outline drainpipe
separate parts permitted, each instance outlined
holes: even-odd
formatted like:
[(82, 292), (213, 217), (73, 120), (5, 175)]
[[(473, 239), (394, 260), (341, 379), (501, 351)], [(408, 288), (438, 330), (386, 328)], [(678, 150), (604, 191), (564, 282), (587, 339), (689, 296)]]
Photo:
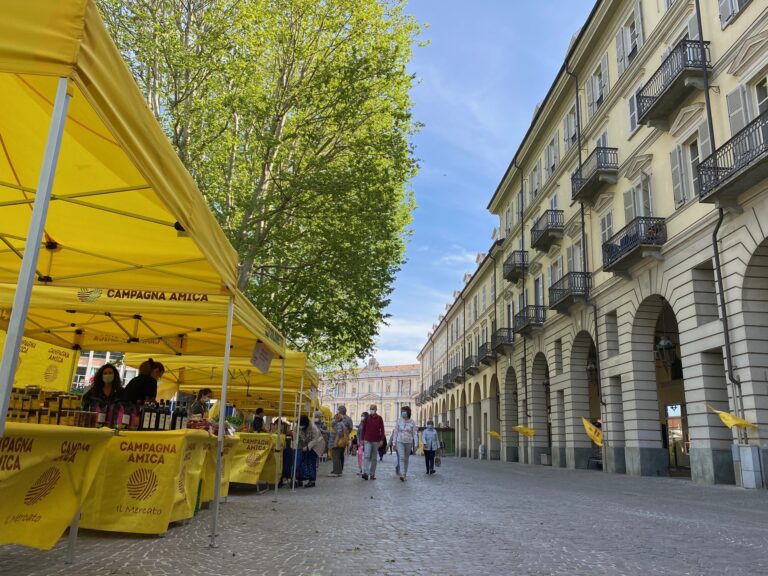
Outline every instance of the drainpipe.
[[(712, 242), (715, 264), (716, 283), (719, 295), (728, 378), (731, 385), (735, 408), (739, 417), (744, 418), (743, 396), (740, 379), (736, 375), (734, 371), (730, 338), (730, 333), (723, 282), (718, 240), (717, 236), (724, 219), (724, 210), (718, 206), (718, 219), (712, 234)], [(711, 150), (714, 154), (716, 146), (709, 89), (709, 83), (708, 70), (706, 64), (706, 48), (704, 43), (700, 4), (700, 0), (695, 0), (695, 8), (699, 40), (700, 62), (704, 83), (705, 106)], [(738, 438), (740, 443), (748, 444), (748, 434), (746, 430), (737, 429)]]

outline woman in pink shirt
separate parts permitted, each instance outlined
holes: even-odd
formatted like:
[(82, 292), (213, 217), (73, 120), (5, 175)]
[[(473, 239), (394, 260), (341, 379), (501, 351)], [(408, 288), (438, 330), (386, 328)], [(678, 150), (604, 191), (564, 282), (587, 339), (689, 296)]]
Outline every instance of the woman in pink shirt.
[(404, 406), (401, 410), (401, 416), (398, 420), (393, 433), (393, 441), (399, 454), (399, 464), (400, 480), (405, 483), (407, 476), (409, 457), (417, 443), (418, 437), (418, 428), (415, 422), (411, 418), (411, 410), (409, 406)]

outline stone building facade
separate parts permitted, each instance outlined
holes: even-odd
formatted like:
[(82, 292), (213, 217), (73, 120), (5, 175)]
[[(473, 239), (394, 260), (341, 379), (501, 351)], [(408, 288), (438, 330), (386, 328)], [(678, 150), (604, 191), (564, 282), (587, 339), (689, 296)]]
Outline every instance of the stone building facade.
[(414, 403), (414, 396), (420, 389), (420, 364), (381, 366), (372, 356), (364, 368), (343, 373), (326, 374), (321, 378), (320, 389), (322, 404), (331, 408), (335, 414), (339, 405), (346, 405), (348, 414), (356, 424), (359, 422), (361, 413), (367, 410), (372, 403), (377, 404), (379, 414), (384, 419), (385, 429), (389, 435), (396, 422), (402, 406), (411, 406), (415, 418), (416, 407)]
[[(754, 0), (700, 0), (701, 12), (692, 0), (600, 0), (572, 41), (565, 60), (487, 207), (500, 220), (491, 245), (437, 322), (418, 358), (422, 365), (421, 418), (434, 417), (455, 427), (460, 455), (577, 468), (601, 468), (614, 473), (691, 476), (696, 482), (766, 486), (768, 435), (768, 4)], [(727, 428), (713, 409), (733, 413), (758, 426), (744, 430)], [(582, 418), (602, 427), (603, 445), (599, 450), (586, 433)]]

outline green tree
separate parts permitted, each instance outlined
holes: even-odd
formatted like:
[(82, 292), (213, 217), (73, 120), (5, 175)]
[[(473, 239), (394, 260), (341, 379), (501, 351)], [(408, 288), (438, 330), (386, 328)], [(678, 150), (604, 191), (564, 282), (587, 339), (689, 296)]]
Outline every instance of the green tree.
[(299, 347), (306, 350), (322, 365), (336, 364), (364, 356), (371, 350), (399, 267), (403, 262), (413, 203), (407, 184), (417, 171), (410, 140), (416, 127), (412, 119), (409, 91), (414, 78), (406, 71), (419, 27), (404, 11), (404, 0), (97, 0), (106, 22), (150, 105), (241, 257), (240, 289)]

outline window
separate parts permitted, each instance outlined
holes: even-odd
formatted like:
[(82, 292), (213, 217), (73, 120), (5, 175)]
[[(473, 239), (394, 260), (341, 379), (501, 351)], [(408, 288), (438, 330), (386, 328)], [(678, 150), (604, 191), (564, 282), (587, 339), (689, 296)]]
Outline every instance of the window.
[(527, 303), (527, 289), (523, 289), (518, 295), (518, 311), (523, 311)]
[(608, 145), (607, 135), (607, 131), (603, 131), (600, 135), (595, 141), (595, 147), (598, 148), (606, 148)]
[(592, 74), (587, 80), (586, 89), (587, 87), (587, 98), (589, 117), (593, 116), (597, 110), (602, 104), (609, 91), (608, 53), (603, 55), (600, 65), (596, 68)]
[(630, 137), (639, 128), (638, 117), (638, 109), (637, 98), (639, 94), (642, 89), (642, 84), (636, 90), (628, 99), (630, 130)]
[(531, 172), (529, 178), (530, 196), (532, 200), (536, 198), (540, 190), (541, 181), (540, 176), (540, 159), (534, 167)]
[(513, 308), (514, 308), (512, 303), (508, 303), (506, 307), (506, 319), (507, 321), (506, 326), (510, 329), (513, 325), (513, 320), (514, 312)]
[(473, 322), (477, 320), (478, 312), (478, 296), (476, 293), (473, 298)]
[(538, 306), (544, 306), (544, 278), (543, 274), (539, 274), (534, 280), (534, 290), (535, 304)]
[(544, 167), (546, 178), (550, 178), (554, 173), (559, 162), (559, 131), (556, 131), (555, 134), (546, 147), (545, 156), (545, 165)]
[(551, 286), (561, 279), (563, 275), (563, 261), (562, 256), (558, 256), (550, 265), (549, 269), (550, 271), (550, 286)]
[(699, 186), (697, 168), (700, 161), (711, 154), (711, 146), (706, 121), (701, 123), (691, 139), (676, 147), (670, 154), (673, 194), (676, 207), (680, 207), (697, 193)]
[(482, 288), (482, 309), (480, 310), (484, 311), (487, 307), (486, 292), (486, 285), (484, 284)]
[(582, 242), (580, 238), (567, 248), (567, 266), (569, 272), (579, 272), (584, 270), (583, 262), (583, 257)]
[(751, 0), (718, 0), (721, 28), (725, 28), (743, 9)]
[(522, 214), (524, 207), (524, 192), (521, 184), (521, 188), (518, 193), (518, 197), (517, 206), (518, 212), (521, 218), (522, 218)]
[[(639, 179), (632, 188), (624, 193), (625, 224), (629, 224), (633, 220), (638, 217), (648, 217), (652, 216), (652, 194), (650, 177), (647, 173), (642, 173)], [(696, 161), (698, 164), (698, 156)]]
[(551, 195), (549, 206), (550, 204), (550, 210), (558, 210), (558, 203), (557, 194), (553, 193), (552, 197)]
[(509, 235), (512, 227), (512, 204), (510, 203), (507, 207), (505, 213), (505, 221), (504, 226), (506, 234), (505, 237)]
[(575, 105), (567, 112), (564, 122), (564, 148), (567, 153), (577, 142), (578, 137), (577, 134), (577, 122), (576, 109)]
[(768, 109), (768, 77), (764, 77), (755, 84), (755, 89), (757, 105), (758, 115), (765, 113)]
[(611, 208), (602, 215), (600, 219), (601, 235), (601, 240), (603, 244), (607, 243), (613, 235), (613, 212)]
[(642, 14), (640, 1), (636, 0), (633, 12), (618, 31), (616, 37), (618, 71), (621, 75), (636, 56), (643, 44), (642, 19)]

